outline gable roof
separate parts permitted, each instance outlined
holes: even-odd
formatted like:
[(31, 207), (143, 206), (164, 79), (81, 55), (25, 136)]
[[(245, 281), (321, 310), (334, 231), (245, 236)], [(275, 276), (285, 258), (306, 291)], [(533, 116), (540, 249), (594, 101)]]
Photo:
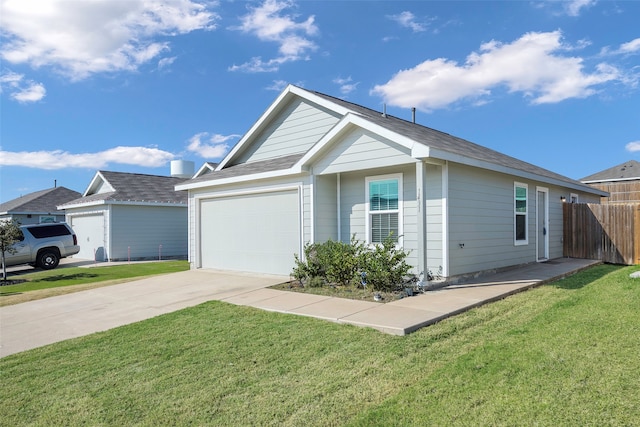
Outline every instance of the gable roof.
[(64, 215), (63, 211), (58, 210), (58, 206), (81, 196), (79, 192), (61, 186), (34, 192), (9, 201), (5, 202), (0, 205), (0, 214), (57, 214)]
[[(491, 149), (425, 126), (389, 115), (318, 92), (312, 91), (289, 85), (245, 135), (220, 163), (215, 171), (193, 180), (187, 181), (176, 188), (184, 190), (206, 186), (206, 181), (215, 184), (226, 182), (227, 180), (217, 181), (222, 178), (254, 179), (261, 177), (268, 171), (272, 172), (272, 176), (288, 173), (301, 173), (326, 146), (330, 145), (339, 131), (353, 125), (375, 132), (403, 145), (411, 150), (412, 156), (417, 159), (433, 158), (439, 160), (446, 160), (483, 168), (602, 195), (606, 193), (588, 186), (578, 181), (501, 153)], [(290, 166), (281, 159), (275, 159), (237, 165), (233, 165), (233, 160), (239, 157), (243, 151), (251, 145), (253, 135), (266, 127), (269, 121), (281, 111), (288, 100), (295, 96), (299, 96), (311, 102), (340, 114), (342, 118), (326, 135), (309, 150), (300, 157), (299, 161)], [(278, 174), (277, 164), (289, 170)], [(234, 168), (234, 173), (224, 171)]]
[(60, 206), (67, 209), (73, 207), (110, 203), (114, 204), (151, 205), (187, 205), (187, 193), (175, 191), (175, 186), (185, 181), (184, 178), (133, 173), (102, 171), (98, 171), (82, 197), (68, 202)]
[(640, 180), (640, 162), (633, 160), (631, 160), (608, 169), (601, 171), (583, 178), (580, 181), (584, 183), (590, 183), (614, 181)]

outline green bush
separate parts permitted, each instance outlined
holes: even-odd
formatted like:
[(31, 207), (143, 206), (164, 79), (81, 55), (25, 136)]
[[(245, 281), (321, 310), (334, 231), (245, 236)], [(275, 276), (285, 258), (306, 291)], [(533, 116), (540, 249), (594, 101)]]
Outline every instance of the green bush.
[(301, 261), (296, 253), (295, 258), (295, 266), (291, 275), (302, 283), (317, 286), (319, 277), (326, 283), (333, 283), (346, 286), (352, 284), (358, 276), (360, 254), (363, 250), (364, 246), (353, 237), (351, 243), (347, 243), (330, 240), (323, 243), (307, 243), (304, 248), (305, 261)]
[(362, 253), (360, 263), (362, 270), (366, 273), (365, 280), (366, 284), (376, 291), (395, 291), (403, 282), (405, 276), (412, 267), (405, 260), (409, 253), (397, 248), (395, 241), (390, 234), (381, 244), (375, 245), (369, 250)]
[(355, 285), (360, 283), (362, 272), (365, 276), (365, 282), (374, 291), (392, 290), (402, 283), (404, 277), (411, 268), (405, 261), (409, 253), (397, 248), (395, 241), (390, 234), (382, 244), (369, 247), (357, 240), (353, 235), (350, 243), (338, 242), (331, 240), (321, 243), (307, 243), (304, 248), (304, 262), (296, 253), (294, 269), (290, 275), (306, 286), (315, 287), (325, 284)]

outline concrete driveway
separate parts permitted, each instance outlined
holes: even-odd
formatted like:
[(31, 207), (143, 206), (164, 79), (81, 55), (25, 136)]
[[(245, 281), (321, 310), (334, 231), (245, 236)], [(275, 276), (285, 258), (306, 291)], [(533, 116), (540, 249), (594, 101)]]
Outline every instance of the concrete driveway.
[(181, 272), (142, 279), (126, 283), (83, 291), (0, 308), (0, 357), (31, 349), (64, 340), (77, 337), (146, 319), (212, 300), (220, 300), (240, 295), (289, 280), (283, 276), (257, 275), (206, 270), (190, 270)]

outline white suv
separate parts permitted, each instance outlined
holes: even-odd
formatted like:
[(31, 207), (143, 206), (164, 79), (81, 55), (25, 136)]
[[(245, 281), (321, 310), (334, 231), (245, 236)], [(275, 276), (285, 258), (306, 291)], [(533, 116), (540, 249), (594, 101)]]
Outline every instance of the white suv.
[(5, 252), (5, 260), (7, 266), (26, 264), (34, 265), (46, 270), (57, 267), (61, 258), (67, 257), (78, 253), (80, 249), (77, 243), (77, 238), (72, 228), (65, 223), (50, 223), (44, 224), (19, 226), (23, 235), (21, 240), (13, 245), (15, 253)]

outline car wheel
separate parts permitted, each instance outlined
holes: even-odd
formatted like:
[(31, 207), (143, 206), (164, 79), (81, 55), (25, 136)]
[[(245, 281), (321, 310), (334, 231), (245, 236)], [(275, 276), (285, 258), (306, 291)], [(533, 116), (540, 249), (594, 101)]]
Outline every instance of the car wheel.
[(59, 257), (57, 253), (53, 251), (49, 250), (45, 250), (38, 255), (37, 265), (44, 270), (52, 269), (57, 267), (59, 263)]

